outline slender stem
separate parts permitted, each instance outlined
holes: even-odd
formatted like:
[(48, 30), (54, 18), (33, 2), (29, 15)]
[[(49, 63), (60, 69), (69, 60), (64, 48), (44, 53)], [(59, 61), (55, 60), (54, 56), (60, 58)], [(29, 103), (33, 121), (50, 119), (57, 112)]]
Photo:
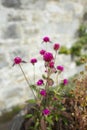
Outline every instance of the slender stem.
[(48, 43), (46, 41), (46, 52), (47, 50), (47, 45)]
[(50, 71), (48, 67), (47, 69), (47, 79), (45, 89), (47, 90), (49, 87), (48, 82), (50, 81), (48, 81), (50, 77), (49, 71)]
[(58, 87), (58, 79), (59, 73), (57, 73), (56, 80), (56, 84)]
[(35, 83), (35, 64), (34, 66), (34, 85)]
[(19, 65), (19, 66), (22, 72), (27, 83), (31, 90), (33, 94), (35, 99), (36, 99), (36, 97), (33, 91), (27, 78), (20, 64)]
[(55, 64), (57, 54), (57, 50), (55, 53), (54, 62)]

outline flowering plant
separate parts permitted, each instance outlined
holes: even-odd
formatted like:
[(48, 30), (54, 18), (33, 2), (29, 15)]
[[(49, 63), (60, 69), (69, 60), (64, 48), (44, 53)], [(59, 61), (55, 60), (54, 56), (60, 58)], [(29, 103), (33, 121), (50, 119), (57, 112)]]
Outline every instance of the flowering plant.
[[(30, 126), (28, 126), (26, 130), (51, 130), (55, 129), (56, 130), (54, 125), (58, 122), (58, 120), (62, 118), (62, 119), (65, 123), (65, 118), (64, 118), (62, 113), (65, 109), (62, 103), (63, 97), (64, 95), (63, 90), (64, 86), (68, 84), (68, 80), (66, 79), (62, 79), (64, 80), (59, 81), (59, 78), (58, 78), (64, 70), (64, 67), (61, 65), (56, 65), (56, 57), (58, 53), (59, 47), (60, 49), (60, 45), (59, 43), (55, 43), (53, 46), (53, 50), (55, 54), (54, 56), (53, 53), (49, 52), (48, 51), (43, 49), (41, 51), (40, 49), (40, 54), (43, 60), (44, 64), (44, 68), (45, 68), (44, 72), (38, 81), (36, 81), (35, 76), (35, 72), (34, 74), (34, 83), (32, 84), (31, 85), (28, 79), (27, 80), (26, 74), (25, 74), (23, 69), (21, 63), (27, 63), (19, 57), (15, 57), (14, 60), (14, 64), (12, 65), (19, 65), (20, 68), (23, 74), (25, 79), (33, 94), (34, 98), (35, 99), (29, 100), (29, 104), (30, 103), (34, 104), (32, 108), (32, 112), (28, 112), (26, 116), (24, 117), (28, 120), (32, 122)], [(33, 66), (35, 71), (35, 64), (37, 64), (38, 60), (39, 59), (33, 58), (30, 61), (30, 62)], [(49, 37), (44, 37), (43, 40), (44, 44), (52, 43)]]

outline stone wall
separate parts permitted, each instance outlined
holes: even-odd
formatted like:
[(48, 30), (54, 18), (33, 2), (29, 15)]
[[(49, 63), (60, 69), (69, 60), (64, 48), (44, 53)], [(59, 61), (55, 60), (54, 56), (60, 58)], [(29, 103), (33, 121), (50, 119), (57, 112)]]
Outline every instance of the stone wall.
[[(67, 47), (71, 46), (75, 39), (75, 35), (76, 31), (78, 28), (80, 23), (83, 16), (85, 6), (87, 2), (87, 0), (81, 1), (83, 0), (0, 0), (0, 112), (15, 105), (20, 104), (22, 103), (29, 98), (32, 98), (32, 94), (26, 83), (24, 79), (18, 66), (12, 67), (13, 62), (13, 58), (16, 56), (21, 56), (24, 60), (29, 61), (31, 57), (35, 57), (39, 59), (36, 70), (37, 76), (40, 75), (43, 70), (41, 63), (41, 59), (40, 59), (38, 54), (40, 48), (44, 47), (44, 45), (41, 45), (42, 37), (46, 35), (50, 36), (53, 42), (58, 42), (62, 45), (66, 45)], [(70, 56), (66, 56), (62, 55), (58, 57), (59, 59), (59, 63), (64, 64), (66, 69), (66, 73), (65, 76), (69, 77), (69, 76), (73, 75), (76, 71), (75, 64), (71, 61)], [(28, 63), (27, 65), (23, 65), (24, 71), (25, 71), (27, 76), (31, 79), (32, 82), (33, 78), (33, 70), (32, 65)], [(48, 45), (48, 50), (50, 47), (50, 51), (52, 45)], [(74, 71), (71, 75), (71, 68)]]

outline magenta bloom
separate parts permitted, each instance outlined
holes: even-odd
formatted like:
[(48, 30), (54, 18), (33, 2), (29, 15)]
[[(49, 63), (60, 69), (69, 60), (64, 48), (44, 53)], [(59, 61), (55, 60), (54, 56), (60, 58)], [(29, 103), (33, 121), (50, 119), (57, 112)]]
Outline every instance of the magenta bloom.
[(42, 89), (40, 92), (40, 93), (42, 96), (46, 96), (46, 90)]
[(56, 97), (54, 97), (54, 100), (58, 100), (58, 98)]
[(47, 36), (46, 35), (43, 39), (43, 42), (50, 42), (50, 38)]
[(41, 78), (39, 81), (38, 79), (37, 85), (39, 86), (43, 85), (43, 80)]
[(63, 82), (64, 85), (67, 85), (68, 84), (68, 80), (66, 79), (64, 79)]
[(53, 54), (49, 52), (46, 52), (43, 56), (44, 61), (49, 62), (52, 60), (53, 60)]
[(53, 47), (56, 52), (60, 47), (60, 44), (56, 43), (55, 43)]
[(44, 55), (46, 51), (45, 50), (41, 50), (40, 53), (42, 55)]
[(62, 66), (57, 66), (57, 68), (59, 71), (63, 71), (64, 69), (64, 67)]
[(49, 109), (45, 109), (41, 112), (45, 115), (49, 115), (50, 114), (50, 110)]
[(51, 68), (54, 68), (54, 62), (52, 60), (49, 64), (50, 69)]
[(35, 58), (33, 58), (29, 61), (34, 65), (36, 62), (37, 64), (37, 59)]
[(23, 60), (19, 57), (15, 57), (14, 60), (14, 64), (20, 64), (22, 61)]

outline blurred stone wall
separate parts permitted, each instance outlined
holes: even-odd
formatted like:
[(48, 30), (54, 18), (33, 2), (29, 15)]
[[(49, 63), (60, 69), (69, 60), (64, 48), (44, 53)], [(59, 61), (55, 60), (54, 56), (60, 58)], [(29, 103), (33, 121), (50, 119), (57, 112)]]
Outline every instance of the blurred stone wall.
[[(42, 62), (41, 58), (39, 58), (39, 49), (46, 46), (42, 45), (41, 46), (42, 37), (48, 35), (46, 36), (50, 36), (53, 42), (57, 42), (61, 45), (67, 45), (65, 46), (69, 47), (72, 45), (75, 40), (75, 34), (81, 22), (87, 2), (87, 0), (0, 0), (0, 112), (13, 106), (22, 103), (29, 98), (32, 98), (32, 94), (25, 81), (18, 66), (16, 66), (12, 68), (13, 60), (14, 56), (19, 56), (23, 58), (24, 60), (29, 61), (31, 57), (35, 57), (39, 59), (39, 60), (38, 64), (37, 62), (36, 77), (42, 73), (43, 71)], [(59, 63), (64, 64), (66, 68), (66, 75), (64, 76), (70, 76), (71, 69), (73, 70), (72, 73), (73, 75), (75, 71), (76, 73), (75, 64), (71, 62), (70, 56), (66, 56), (62, 55), (58, 57), (59, 59)], [(33, 70), (32, 65), (28, 63), (27, 65), (23, 65), (24, 70), (26, 73), (27, 77), (29, 77), (33, 82)], [(48, 45), (48, 50), (51, 50), (52, 45)]]

